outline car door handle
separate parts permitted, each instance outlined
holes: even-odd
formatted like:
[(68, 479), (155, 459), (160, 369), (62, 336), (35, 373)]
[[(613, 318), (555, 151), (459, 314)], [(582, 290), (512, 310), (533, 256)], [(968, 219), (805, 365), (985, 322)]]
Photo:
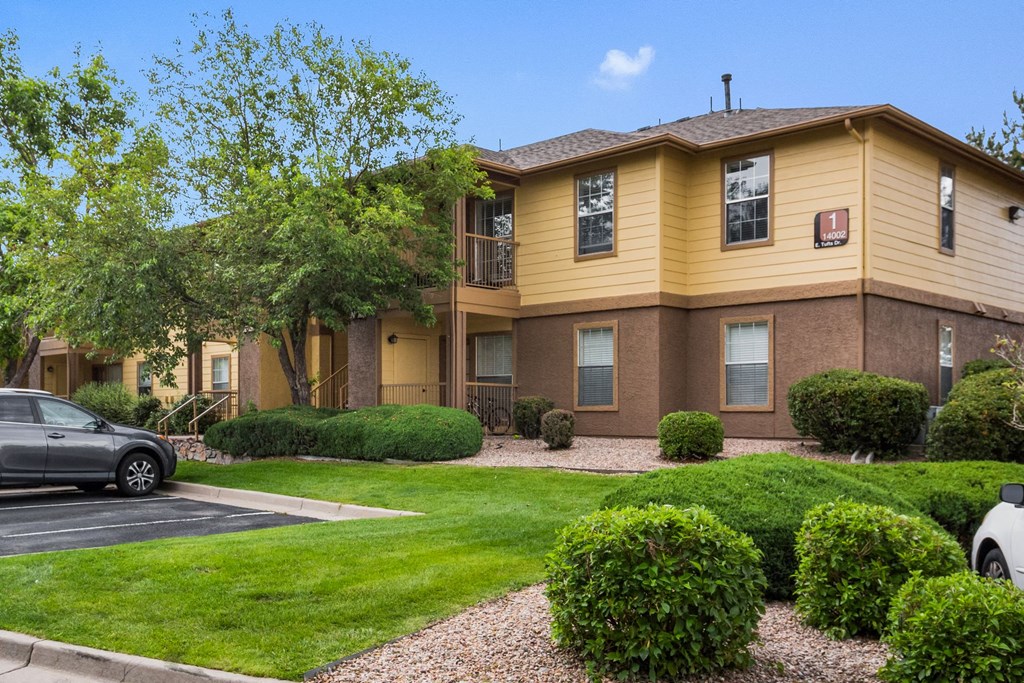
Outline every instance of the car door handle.
[(54, 432), (46, 435), (50, 438), (57, 439), (65, 438), (65, 434)]

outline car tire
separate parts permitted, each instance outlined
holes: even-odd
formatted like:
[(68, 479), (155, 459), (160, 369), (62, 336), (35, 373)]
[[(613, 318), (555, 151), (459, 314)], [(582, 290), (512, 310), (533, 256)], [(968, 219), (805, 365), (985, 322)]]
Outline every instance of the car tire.
[(76, 484), (76, 488), (84, 492), (96, 492), (104, 489), (108, 485), (107, 482), (88, 482)]
[(117, 488), (124, 496), (139, 496), (148, 494), (158, 486), (161, 480), (159, 468), (155, 459), (148, 454), (140, 452), (129, 453), (121, 462), (117, 471)]
[(1008, 566), (1002, 552), (999, 548), (994, 548), (986, 554), (980, 566), (979, 572), (982, 576), (995, 579), (1011, 581), (1011, 577)]

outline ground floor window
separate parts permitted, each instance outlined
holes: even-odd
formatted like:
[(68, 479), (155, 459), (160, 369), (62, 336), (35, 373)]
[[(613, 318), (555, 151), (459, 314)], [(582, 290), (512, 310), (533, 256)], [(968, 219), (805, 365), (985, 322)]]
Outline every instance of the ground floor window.
[(617, 343), (617, 322), (578, 324), (574, 326), (575, 340), (575, 406), (577, 410), (617, 410), (617, 369), (616, 365)]
[(772, 333), (773, 321), (771, 317), (728, 319), (722, 321), (722, 352), (723, 364), (721, 393), (723, 409), (771, 410), (773, 402)]
[(482, 383), (512, 384), (513, 376), (513, 355), (512, 334), (505, 334), (483, 335), (476, 337), (476, 381)]
[(211, 358), (211, 389), (214, 391), (227, 391), (230, 387), (230, 356), (222, 356)]
[(145, 362), (139, 362), (137, 365), (137, 394), (140, 396), (147, 396), (152, 394), (153, 384), (152, 379), (152, 375), (149, 364)]
[(939, 405), (945, 404), (953, 383), (953, 325), (946, 323), (939, 323)]

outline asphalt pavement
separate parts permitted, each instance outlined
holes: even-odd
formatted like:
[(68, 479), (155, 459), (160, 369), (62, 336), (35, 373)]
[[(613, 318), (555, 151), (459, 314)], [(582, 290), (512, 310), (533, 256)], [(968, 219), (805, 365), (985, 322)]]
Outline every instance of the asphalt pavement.
[(100, 547), (169, 537), (200, 536), (315, 522), (320, 520), (303, 516), (188, 499), (174, 495), (156, 494), (135, 498), (122, 497), (112, 486), (100, 492), (56, 491), (35, 490), (31, 492), (0, 493), (0, 557), (51, 551)]

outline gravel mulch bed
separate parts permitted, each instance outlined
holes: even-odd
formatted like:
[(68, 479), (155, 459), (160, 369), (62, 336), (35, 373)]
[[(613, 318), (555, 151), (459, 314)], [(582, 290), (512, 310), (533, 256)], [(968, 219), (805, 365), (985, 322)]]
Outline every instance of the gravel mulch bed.
[[(550, 621), (542, 584), (475, 607), (417, 633), (344, 662), (312, 680), (321, 683), (586, 683), (585, 667), (578, 659), (554, 646), (550, 638)], [(758, 628), (762, 643), (753, 647), (755, 663), (750, 669), (684, 679), (692, 683), (755, 683), (785, 681), (812, 681), (826, 683), (857, 683), (878, 681), (874, 673), (886, 661), (886, 646), (869, 639), (835, 641), (799, 624), (789, 603), (769, 603)]]
[[(549, 450), (542, 440), (517, 439), (512, 437), (486, 437), (481, 452), (472, 457), (450, 462), (450, 464), (494, 467), (511, 466), (633, 472), (680, 466), (689, 463), (668, 460), (661, 457), (656, 438), (618, 438), (577, 436), (570, 448), (562, 450)], [(788, 440), (726, 438), (723, 451), (717, 458), (730, 458), (753, 453), (784, 452), (805, 458), (849, 462), (849, 455), (822, 453), (816, 443)]]

